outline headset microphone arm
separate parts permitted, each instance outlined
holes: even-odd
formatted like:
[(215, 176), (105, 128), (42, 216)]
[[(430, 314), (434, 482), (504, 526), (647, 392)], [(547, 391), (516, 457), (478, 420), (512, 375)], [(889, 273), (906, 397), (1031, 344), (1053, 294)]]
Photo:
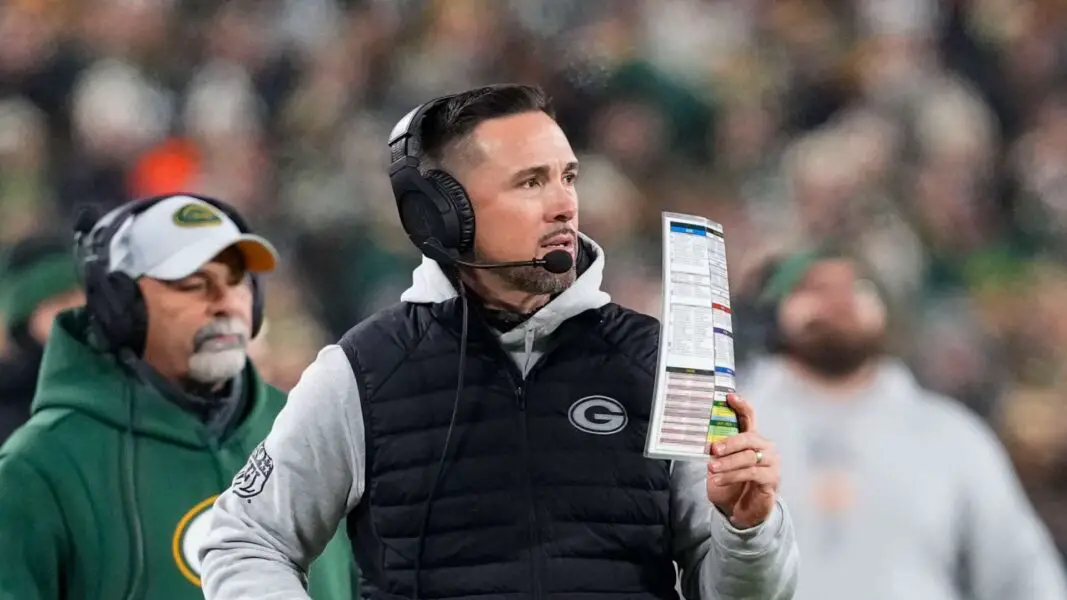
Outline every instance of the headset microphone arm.
[(456, 265), (479, 269), (490, 269), (524, 267), (530, 266), (543, 268), (548, 271), (555, 274), (561, 274), (570, 270), (573, 265), (573, 258), (570, 253), (564, 250), (554, 250), (546, 254), (544, 258), (521, 261), (490, 263), (474, 263), (461, 260), (452, 253), (441, 246), (437, 240), (431, 238), (422, 244), (423, 253), (428, 257), (442, 264), (449, 265)]

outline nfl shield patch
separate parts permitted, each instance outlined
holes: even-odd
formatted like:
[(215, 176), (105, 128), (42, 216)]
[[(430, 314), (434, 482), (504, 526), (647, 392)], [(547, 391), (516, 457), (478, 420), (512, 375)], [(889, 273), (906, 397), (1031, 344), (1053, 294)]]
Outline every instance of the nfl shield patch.
[(253, 452), (244, 468), (238, 472), (232, 483), (232, 488), (235, 494), (242, 498), (251, 498), (261, 493), (274, 468), (273, 460), (266, 451), (264, 444), (260, 443)]

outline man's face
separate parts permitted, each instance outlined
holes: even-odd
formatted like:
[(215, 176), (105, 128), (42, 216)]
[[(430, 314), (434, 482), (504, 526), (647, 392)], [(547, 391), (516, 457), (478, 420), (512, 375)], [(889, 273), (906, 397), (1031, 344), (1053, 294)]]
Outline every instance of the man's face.
[[(543, 112), (528, 112), (484, 122), (477, 127), (458, 153), (458, 165), (451, 169), (468, 192), (476, 217), (474, 258), (480, 262), (522, 261), (541, 257), (553, 250), (562, 249), (577, 257), (578, 201), (575, 185), (578, 169), (577, 160), (565, 135), (553, 119)], [(510, 289), (535, 294), (551, 294), (563, 291), (574, 281), (576, 274), (574, 267), (564, 274), (553, 274), (539, 267), (521, 267), (488, 271), (477, 276), (501, 278)]]
[(864, 365), (868, 360), (882, 351), (885, 335), (886, 315), (884, 306), (871, 282), (857, 278), (855, 265), (850, 261), (842, 259), (829, 259), (818, 262), (810, 268), (801, 282), (780, 304), (778, 316), (788, 353), (815, 371), (831, 377), (848, 375)]
[(252, 301), (251, 287), (244, 271), (242, 257), (234, 248), (223, 252), (192, 275), (176, 281), (163, 281), (145, 277), (138, 281), (146, 303), (148, 314), (148, 328), (144, 359), (165, 377), (177, 381), (189, 380), (204, 384), (214, 384), (226, 381), (238, 374), (246, 366), (246, 346), (250, 340)]

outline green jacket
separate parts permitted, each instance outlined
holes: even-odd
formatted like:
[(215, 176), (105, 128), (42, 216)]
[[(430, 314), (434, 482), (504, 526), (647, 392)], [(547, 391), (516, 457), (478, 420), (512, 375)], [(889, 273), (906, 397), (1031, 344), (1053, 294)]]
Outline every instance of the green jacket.
[[(284, 394), (263, 382), (250, 365), (251, 397), (247, 415), (226, 439), (213, 439), (202, 422), (125, 372), (114, 359), (93, 349), (87, 342), (86, 317), (81, 309), (60, 314), (47, 347), (30, 420), (0, 448), (0, 600), (46, 600), (201, 599), (197, 551), (207, 530), (214, 498), (228, 486), (257, 444), (265, 438), (284, 402)], [(310, 594), (316, 599), (351, 599), (351, 554), (341, 530), (310, 570)]]

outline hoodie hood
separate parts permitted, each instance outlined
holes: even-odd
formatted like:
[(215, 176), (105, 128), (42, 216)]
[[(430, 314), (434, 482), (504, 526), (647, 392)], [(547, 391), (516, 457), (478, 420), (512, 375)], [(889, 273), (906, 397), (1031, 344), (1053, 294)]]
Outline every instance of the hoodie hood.
[[(31, 409), (33, 414), (52, 409), (65, 409), (79, 412), (116, 429), (131, 429), (135, 433), (190, 447), (203, 448), (211, 445), (213, 436), (206, 425), (197, 418), (166, 398), (162, 392), (137, 378), (112, 355), (98, 351), (89, 342), (88, 317), (83, 307), (59, 313), (44, 353), (36, 394)], [(266, 411), (266, 386), (249, 362), (245, 370), (253, 384), (251, 412), (236, 429), (234, 435), (240, 435), (247, 423), (256, 421), (257, 414)]]
[[(565, 321), (588, 310), (599, 309), (611, 301), (610, 295), (601, 290), (605, 261), (603, 249), (586, 235), (579, 233), (578, 237), (581, 252), (594, 259), (587, 267), (578, 273), (578, 277), (572, 285), (541, 308), (521, 325), (506, 332), (496, 332), (499, 342), (512, 357), (525, 375), (543, 351), (543, 342)], [(458, 296), (458, 292), (439, 264), (434, 260), (424, 256), (421, 263), (413, 272), (413, 284), (401, 295), (401, 301), (411, 303), (440, 303)]]

